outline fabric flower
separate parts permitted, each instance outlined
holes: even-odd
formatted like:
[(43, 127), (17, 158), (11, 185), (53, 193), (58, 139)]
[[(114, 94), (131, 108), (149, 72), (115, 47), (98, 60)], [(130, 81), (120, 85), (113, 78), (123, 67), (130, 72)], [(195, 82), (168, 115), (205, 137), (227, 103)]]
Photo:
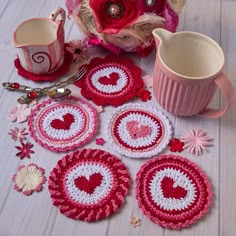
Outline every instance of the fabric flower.
[(121, 29), (126, 27), (132, 24), (141, 14), (141, 9), (136, 2), (136, 0), (128, 0), (130, 1), (124, 0), (90, 0), (89, 2), (90, 6), (93, 11), (94, 19), (95, 17), (96, 27), (97, 31), (100, 32), (109, 34), (113, 34), (118, 33)]
[(144, 82), (144, 84), (147, 89), (152, 87), (153, 85), (153, 77), (150, 75), (146, 75), (142, 77), (142, 78)]
[(168, 145), (170, 147), (170, 151), (173, 152), (181, 152), (183, 151), (184, 143), (185, 142), (181, 142), (180, 139), (176, 138), (175, 138), (171, 140)]
[(102, 138), (98, 138), (97, 137), (96, 142), (97, 145), (101, 145), (102, 146), (105, 142), (106, 141)]
[(20, 152), (17, 153), (16, 156), (19, 156), (20, 159), (23, 159), (25, 157), (30, 158), (30, 154), (36, 153), (32, 150), (31, 149), (34, 145), (29, 142), (25, 143), (24, 144), (21, 140), (21, 146), (15, 146), (15, 148), (17, 148)]
[(23, 165), (21, 165), (18, 169), (17, 173), (12, 177), (13, 182), (15, 182), (14, 189), (18, 191), (22, 191), (24, 195), (29, 195), (34, 191), (41, 191), (42, 187), (42, 185), (46, 182), (46, 178), (44, 175), (45, 171), (43, 168), (39, 167), (35, 164), (32, 163), (27, 166)]
[(104, 111), (104, 110), (103, 106), (98, 106), (96, 109), (98, 113), (100, 113)]
[(17, 122), (21, 123), (27, 120), (29, 115), (30, 115), (31, 111), (31, 108), (27, 107), (29, 106), (25, 104), (17, 104), (17, 106), (14, 106), (9, 109), (8, 114), (8, 119), (13, 122), (17, 121)]
[(87, 43), (85, 41), (79, 40), (73, 40), (69, 42), (68, 41), (68, 45), (65, 49), (73, 55), (73, 60), (76, 62), (78, 62), (82, 60), (87, 60), (88, 58), (87, 47)]
[(134, 216), (133, 215), (130, 219), (130, 224), (135, 228), (141, 225), (141, 220), (138, 218)]
[(13, 129), (12, 128), (8, 134), (12, 137), (12, 139), (15, 141), (22, 141), (26, 139), (26, 137), (25, 136), (29, 134), (29, 132), (28, 134), (25, 130), (27, 129), (23, 128), (20, 129), (16, 127)]
[(151, 98), (151, 94), (150, 91), (146, 90), (142, 88), (142, 89), (139, 90), (137, 94), (138, 98), (139, 96), (143, 102), (145, 102), (149, 100), (151, 100), (152, 96)]
[(186, 148), (188, 152), (192, 154), (200, 155), (204, 152), (202, 151), (207, 151), (207, 147), (212, 146), (212, 138), (211, 138), (207, 135), (206, 131), (199, 129), (193, 130), (195, 129), (190, 129), (190, 130), (185, 132), (181, 137), (181, 141), (182, 141), (185, 143), (184, 148)]

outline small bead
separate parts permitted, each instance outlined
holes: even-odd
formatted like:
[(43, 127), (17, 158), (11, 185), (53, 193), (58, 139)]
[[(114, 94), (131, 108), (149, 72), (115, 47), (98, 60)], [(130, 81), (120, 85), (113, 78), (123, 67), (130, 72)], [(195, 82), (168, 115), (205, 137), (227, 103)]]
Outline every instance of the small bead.
[(19, 89), (20, 85), (19, 83), (13, 83), (11, 86), (11, 88), (15, 89)]
[(37, 98), (37, 93), (35, 92), (29, 92), (27, 95), (28, 98), (31, 99)]

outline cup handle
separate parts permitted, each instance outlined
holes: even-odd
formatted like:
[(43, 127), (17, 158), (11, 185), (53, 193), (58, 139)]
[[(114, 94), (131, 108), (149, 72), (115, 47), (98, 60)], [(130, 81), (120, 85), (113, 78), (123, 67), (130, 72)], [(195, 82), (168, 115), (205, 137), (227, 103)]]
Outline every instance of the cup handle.
[(62, 25), (63, 27), (65, 22), (66, 16), (66, 14), (64, 9), (59, 7), (58, 7), (52, 11), (49, 17), (49, 19), (53, 20), (54, 22), (59, 15), (60, 15), (62, 23)]
[(208, 118), (217, 118), (225, 114), (226, 112), (234, 102), (236, 97), (235, 94), (235, 92), (233, 86), (230, 81), (226, 78), (226, 76), (222, 73), (219, 77), (214, 80), (214, 81), (217, 86), (222, 92), (225, 98), (226, 102), (225, 106), (224, 108), (220, 110), (209, 108), (207, 108), (199, 114), (200, 116)]

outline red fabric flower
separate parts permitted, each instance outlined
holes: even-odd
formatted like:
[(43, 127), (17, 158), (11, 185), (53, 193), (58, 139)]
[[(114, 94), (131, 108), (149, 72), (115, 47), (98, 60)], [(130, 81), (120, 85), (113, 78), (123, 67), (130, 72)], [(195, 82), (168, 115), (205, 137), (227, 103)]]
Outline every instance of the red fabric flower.
[(176, 138), (175, 138), (171, 140), (168, 145), (170, 147), (170, 151), (173, 152), (181, 152), (183, 151), (184, 143), (185, 142), (181, 142), (180, 139)]
[(136, 2), (136, 0), (90, 0), (90, 6), (93, 11), (93, 14), (95, 19), (97, 31), (105, 33), (112, 34), (118, 33), (121, 29), (128, 26), (134, 22), (141, 14), (141, 10)]
[(30, 158), (30, 154), (32, 154), (35, 152), (32, 150), (31, 149), (34, 145), (29, 142), (25, 143), (24, 144), (21, 140), (21, 146), (15, 146), (20, 152), (17, 153), (16, 156), (19, 156), (20, 159), (23, 159), (25, 157)]
[(139, 90), (137, 94), (138, 96), (139, 97), (140, 97), (143, 102), (145, 102), (149, 100), (151, 100), (151, 95), (150, 91), (146, 90), (143, 88)]

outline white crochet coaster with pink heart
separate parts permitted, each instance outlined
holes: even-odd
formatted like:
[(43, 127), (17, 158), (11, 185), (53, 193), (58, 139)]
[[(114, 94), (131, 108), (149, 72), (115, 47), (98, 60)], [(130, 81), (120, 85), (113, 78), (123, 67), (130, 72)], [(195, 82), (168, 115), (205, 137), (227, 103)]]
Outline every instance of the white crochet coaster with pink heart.
[(121, 154), (133, 158), (149, 158), (161, 152), (168, 144), (171, 138), (172, 130), (169, 119), (161, 112), (155, 108), (150, 106), (136, 103), (130, 103), (119, 107), (112, 114), (107, 123), (106, 132), (108, 142), (111, 144), (111, 147)]
[(37, 142), (42, 146), (52, 151), (63, 152), (69, 151), (74, 149), (90, 141), (95, 134), (97, 130), (98, 124), (98, 117), (96, 109), (88, 103), (80, 98), (76, 98), (71, 96), (71, 97), (65, 99), (60, 101), (49, 99), (38, 105), (32, 112), (29, 118), (29, 127), (30, 133), (33, 138)]

